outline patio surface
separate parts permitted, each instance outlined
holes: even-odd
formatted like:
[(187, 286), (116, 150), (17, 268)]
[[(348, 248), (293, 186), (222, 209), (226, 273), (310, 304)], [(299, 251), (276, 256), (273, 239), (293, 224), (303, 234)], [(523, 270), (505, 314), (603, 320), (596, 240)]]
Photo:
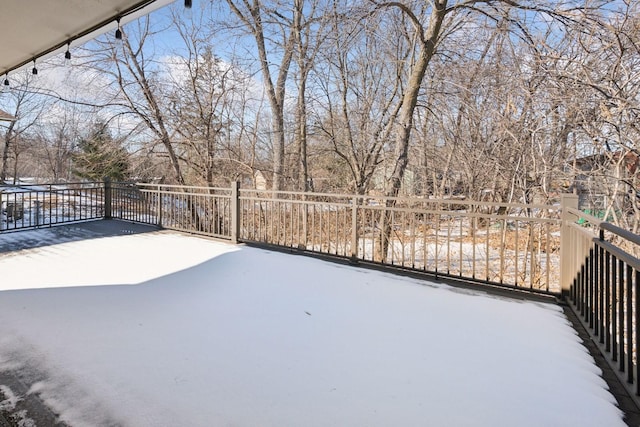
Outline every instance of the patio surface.
[[(52, 425), (52, 419), (72, 426), (625, 426), (622, 416), (599, 371), (559, 306), (492, 296), (485, 293), (111, 221), (0, 235), (0, 412), (34, 420), (35, 425)], [(51, 417), (42, 424), (19, 408), (37, 397)]]
[(157, 227), (147, 225), (114, 220), (101, 220), (97, 221), (90, 221), (52, 227), (44, 227), (32, 230), (23, 230), (6, 232), (0, 235), (0, 255), (25, 249), (31, 249), (63, 243), (90, 239), (104, 237), (128, 235), (148, 232), (157, 230)]

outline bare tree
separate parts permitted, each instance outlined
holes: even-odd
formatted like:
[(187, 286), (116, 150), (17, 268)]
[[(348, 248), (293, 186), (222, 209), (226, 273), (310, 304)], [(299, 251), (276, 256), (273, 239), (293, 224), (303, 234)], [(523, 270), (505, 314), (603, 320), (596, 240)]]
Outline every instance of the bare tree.
[(109, 38), (96, 41), (97, 47), (88, 52), (84, 65), (88, 69), (96, 71), (110, 78), (109, 86), (100, 89), (112, 98), (109, 102), (112, 116), (127, 115), (143, 123), (163, 149), (170, 163), (172, 170), (172, 180), (179, 184), (186, 184), (180, 161), (174, 145), (175, 129), (171, 129), (168, 122), (168, 111), (166, 107), (167, 95), (161, 73), (151, 46), (155, 34), (151, 25), (151, 18), (145, 17), (122, 29), (122, 39), (119, 43)]
[[(433, 0), (426, 9), (420, 4), (396, 2), (375, 3), (375, 10), (382, 13), (392, 9), (399, 9), (413, 25), (413, 43), (411, 60), (407, 61), (409, 77), (404, 85), (398, 118), (394, 127), (394, 163), (390, 186), (387, 192), (387, 207), (392, 208), (396, 202), (394, 198), (398, 195), (408, 163), (408, 156), (415, 111), (428, 67), (439, 49), (446, 45), (446, 39), (458, 30), (467, 28), (474, 17), (481, 17), (502, 23), (505, 16), (509, 30), (519, 35), (525, 40), (535, 43), (532, 35), (535, 29), (529, 30), (524, 23), (528, 22), (525, 15), (543, 15), (544, 19), (536, 23), (544, 22), (550, 18), (566, 24), (573, 22), (576, 14), (586, 14), (592, 12), (594, 8), (609, 2), (603, 1), (577, 8), (573, 3), (561, 4), (555, 2), (511, 1), (469, 0), (465, 1)], [(390, 215), (386, 215), (383, 220), (380, 244), (376, 255), (382, 260), (386, 258), (391, 230)]]
[[(276, 2), (271, 3), (261, 0), (243, 0), (239, 1), (227, 0), (229, 7), (255, 41), (260, 68), (270, 106), (272, 118), (273, 158), (273, 190), (279, 190), (283, 189), (283, 181), (285, 174), (285, 127), (284, 123), (285, 101), (287, 78), (293, 57), (297, 31), (299, 31), (300, 16), (303, 12), (304, 6), (304, 0), (296, 0), (293, 4)], [(274, 66), (275, 58), (279, 58), (279, 66)]]
[(207, 32), (202, 25), (202, 15), (196, 16), (191, 20), (185, 22), (179, 14), (174, 14), (173, 19), (179, 34), (183, 41), (186, 54), (176, 60), (177, 69), (169, 93), (170, 107), (167, 113), (181, 141), (179, 157), (195, 174), (193, 181), (200, 182), (212, 186), (216, 183), (217, 175), (225, 173), (219, 163), (221, 155), (221, 141), (227, 125), (224, 115), (227, 108), (228, 92), (235, 90), (234, 71), (221, 62), (213, 53)]
[(348, 20), (348, 14), (335, 10), (331, 17), (332, 33), (316, 68), (316, 80), (324, 99), (316, 108), (316, 130), (319, 138), (326, 140), (326, 145), (348, 166), (352, 182), (351, 190), (364, 195), (371, 187), (373, 177), (383, 160), (388, 141), (399, 112), (399, 98), (403, 84), (401, 64), (406, 58), (406, 38), (382, 38), (376, 32), (382, 27), (398, 27), (397, 16), (381, 21), (377, 19), (365, 20)]
[(46, 167), (46, 176), (57, 182), (71, 179), (71, 156), (74, 150), (75, 143), (79, 140), (86, 116), (80, 112), (78, 106), (72, 103), (58, 103), (58, 114), (54, 117), (48, 118), (46, 125), (39, 128), (37, 137), (39, 142), (40, 160), (41, 164)]
[(32, 89), (31, 84), (31, 76), (26, 73), (22, 81), (15, 80), (9, 91), (4, 95), (10, 99), (3, 102), (10, 107), (10, 112), (17, 120), (9, 122), (3, 136), (2, 162), (0, 170), (0, 183), (4, 183), (7, 178), (9, 171), (9, 162), (12, 151), (14, 163), (13, 167), (15, 180), (15, 172), (18, 169), (17, 164), (20, 148), (17, 143), (20, 138), (38, 123), (47, 108), (47, 102)]
[(606, 25), (585, 24), (581, 30), (570, 32), (565, 39), (565, 49), (547, 60), (553, 65), (557, 85), (567, 91), (571, 90), (575, 97), (580, 103), (580, 110), (574, 135), (576, 147), (572, 169), (575, 186), (591, 209), (603, 217), (635, 232), (640, 228), (640, 222), (638, 158), (640, 158), (640, 129), (637, 124), (640, 119), (640, 101), (637, 94), (640, 89), (639, 59), (640, 49), (640, 8), (636, 2), (623, 2), (616, 13), (608, 13)]

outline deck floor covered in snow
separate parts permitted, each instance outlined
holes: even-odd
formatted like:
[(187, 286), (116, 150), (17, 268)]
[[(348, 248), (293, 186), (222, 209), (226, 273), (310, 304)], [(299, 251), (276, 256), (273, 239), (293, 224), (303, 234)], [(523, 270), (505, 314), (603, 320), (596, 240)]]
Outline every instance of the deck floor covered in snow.
[(0, 235), (0, 246), (18, 249), (0, 253), (0, 372), (17, 374), (28, 387), (24, 393), (0, 382), (0, 409), (9, 410), (30, 395), (37, 395), (62, 421), (72, 426), (445, 426), (624, 426), (623, 418), (596, 365), (559, 307), (551, 304), (516, 300), (388, 274), (164, 231), (109, 236), (97, 231), (58, 242), (47, 229)]

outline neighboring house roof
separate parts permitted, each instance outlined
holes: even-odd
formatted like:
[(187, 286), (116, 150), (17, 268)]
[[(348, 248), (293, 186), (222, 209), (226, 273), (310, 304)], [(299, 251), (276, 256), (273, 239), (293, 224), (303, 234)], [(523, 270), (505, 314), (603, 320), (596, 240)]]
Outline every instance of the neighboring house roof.
[(616, 163), (626, 167), (628, 173), (633, 174), (637, 172), (640, 165), (640, 158), (636, 153), (629, 151), (614, 151), (616, 152), (611, 152), (595, 154), (578, 158), (575, 161), (577, 167), (584, 171), (593, 169), (599, 167), (610, 165)]
[(0, 47), (0, 74), (4, 75), (22, 67), (30, 65), (34, 61), (65, 51), (69, 42), (73, 46), (81, 44), (111, 29), (116, 30), (116, 18), (121, 18), (122, 24), (167, 4), (175, 0), (84, 0), (80, 1), (58, 0), (2, 0), (0, 15)]
[(0, 110), (0, 121), (9, 121), (9, 122), (17, 120), (15, 119), (17, 118), (8, 113), (2, 110)]

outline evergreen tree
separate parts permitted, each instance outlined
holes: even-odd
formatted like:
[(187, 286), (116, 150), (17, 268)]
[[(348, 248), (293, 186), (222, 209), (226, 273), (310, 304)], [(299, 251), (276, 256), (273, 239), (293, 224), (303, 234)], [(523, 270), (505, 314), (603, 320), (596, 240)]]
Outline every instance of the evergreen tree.
[(74, 153), (73, 158), (74, 174), (81, 178), (93, 181), (99, 181), (106, 177), (110, 178), (114, 181), (124, 181), (129, 175), (129, 157), (127, 152), (118, 141), (114, 140), (106, 125), (102, 123), (97, 123), (89, 135), (78, 142), (78, 150)]

